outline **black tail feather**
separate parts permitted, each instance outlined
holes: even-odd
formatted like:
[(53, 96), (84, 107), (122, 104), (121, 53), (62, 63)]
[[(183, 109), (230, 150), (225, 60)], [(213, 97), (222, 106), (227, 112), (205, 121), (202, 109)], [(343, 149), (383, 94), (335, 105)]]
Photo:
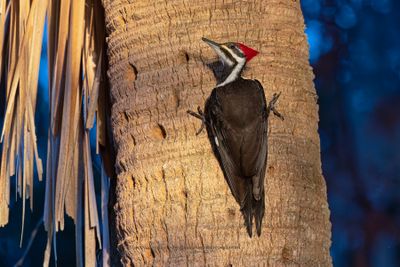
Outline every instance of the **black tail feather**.
[(255, 219), (256, 229), (257, 235), (259, 236), (261, 235), (262, 223), (265, 211), (265, 195), (263, 190), (260, 200), (256, 200), (253, 196), (252, 191), (252, 187), (251, 183), (249, 183), (244, 201), (242, 203), (241, 211), (243, 215), (246, 228), (249, 236), (252, 237), (253, 215)]
[(246, 225), (246, 229), (250, 237), (252, 237), (252, 225), (253, 213), (252, 204), (253, 200), (252, 191), (251, 193), (252, 188), (251, 186), (247, 186), (247, 191), (244, 200), (242, 204), (241, 211), (243, 215), (245, 224)]
[(263, 190), (261, 197), (258, 201), (253, 198), (253, 207), (254, 211), (253, 211), (255, 219), (256, 228), (257, 234), (259, 237), (261, 235), (262, 221), (264, 216), (265, 210), (265, 195)]

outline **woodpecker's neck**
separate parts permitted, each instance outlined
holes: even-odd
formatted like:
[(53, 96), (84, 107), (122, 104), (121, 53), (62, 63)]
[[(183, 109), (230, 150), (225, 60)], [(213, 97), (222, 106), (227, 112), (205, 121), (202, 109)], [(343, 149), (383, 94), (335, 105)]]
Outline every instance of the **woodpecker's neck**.
[(220, 83), (218, 83), (216, 87), (220, 87), (230, 83), (236, 80), (241, 77), (241, 74), (243, 70), (246, 63), (246, 58), (237, 56), (235, 53), (230, 53), (233, 58), (234, 59), (233, 64), (224, 64), (223, 71), (222, 70), (223, 75)]

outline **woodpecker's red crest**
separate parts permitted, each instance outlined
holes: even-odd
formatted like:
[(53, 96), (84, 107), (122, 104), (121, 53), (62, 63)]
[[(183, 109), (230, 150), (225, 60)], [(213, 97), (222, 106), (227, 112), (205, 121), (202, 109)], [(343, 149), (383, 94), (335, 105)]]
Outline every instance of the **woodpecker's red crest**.
[(240, 47), (241, 50), (244, 54), (246, 58), (247, 62), (249, 61), (258, 54), (259, 54), (259, 52), (243, 44), (239, 43), (236, 44)]

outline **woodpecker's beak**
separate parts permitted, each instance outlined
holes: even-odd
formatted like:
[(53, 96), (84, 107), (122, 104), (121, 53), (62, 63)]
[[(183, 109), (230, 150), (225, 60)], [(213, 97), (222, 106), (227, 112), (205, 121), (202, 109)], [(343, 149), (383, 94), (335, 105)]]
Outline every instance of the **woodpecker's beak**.
[(220, 46), (221, 45), (211, 40), (204, 37), (202, 37), (202, 40), (212, 47), (214, 49), (219, 49)]
[(230, 66), (234, 64), (226, 55), (223, 51), (221, 47), (221, 44), (219, 44), (215, 42), (204, 37), (202, 37), (202, 40), (210, 46), (217, 54), (221, 60), (224, 65), (228, 65)]

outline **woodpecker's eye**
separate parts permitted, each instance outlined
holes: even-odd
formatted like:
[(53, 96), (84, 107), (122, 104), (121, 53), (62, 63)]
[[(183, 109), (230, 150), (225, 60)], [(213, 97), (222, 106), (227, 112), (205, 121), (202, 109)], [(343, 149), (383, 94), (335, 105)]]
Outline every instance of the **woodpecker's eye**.
[(234, 49), (235, 47), (235, 45), (234, 44), (230, 44), (229, 47), (230, 49)]

